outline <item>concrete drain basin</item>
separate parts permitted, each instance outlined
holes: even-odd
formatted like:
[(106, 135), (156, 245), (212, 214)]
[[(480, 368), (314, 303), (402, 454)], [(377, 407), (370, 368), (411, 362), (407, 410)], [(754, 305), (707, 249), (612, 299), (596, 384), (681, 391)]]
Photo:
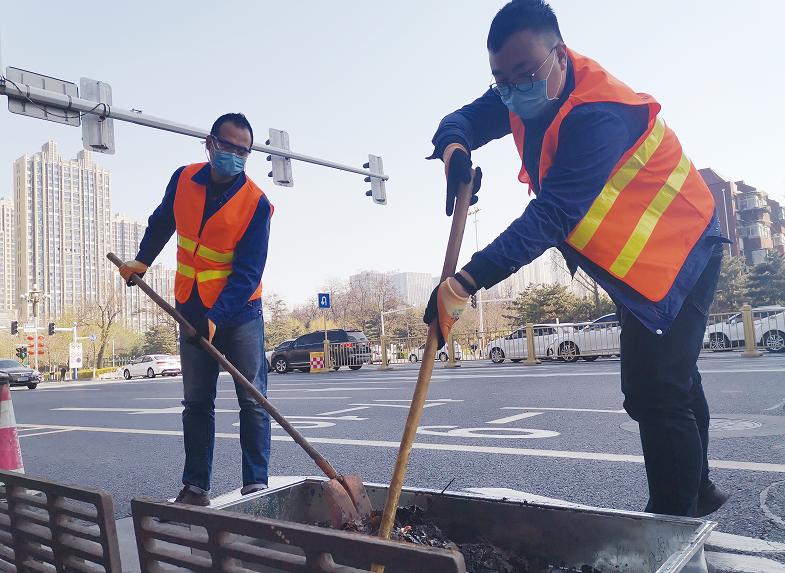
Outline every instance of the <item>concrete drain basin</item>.
[[(400, 506), (416, 505), (422, 508), (446, 534), (459, 543), (483, 541), (524, 556), (545, 561), (564, 570), (571, 568), (578, 571), (587, 566), (603, 572), (648, 572), (667, 573), (681, 571), (689, 573), (705, 572), (704, 543), (715, 526), (714, 522), (702, 520), (605, 509), (574, 508), (458, 493), (441, 493), (436, 490), (406, 488), (402, 491)], [(231, 502), (216, 508), (224, 511), (313, 525), (328, 521), (328, 515), (321, 494), (321, 478), (305, 478), (299, 482), (268, 490), (249, 499)], [(387, 485), (365, 484), (375, 509), (382, 509), (387, 495)], [(363, 566), (360, 558), (357, 566)]]

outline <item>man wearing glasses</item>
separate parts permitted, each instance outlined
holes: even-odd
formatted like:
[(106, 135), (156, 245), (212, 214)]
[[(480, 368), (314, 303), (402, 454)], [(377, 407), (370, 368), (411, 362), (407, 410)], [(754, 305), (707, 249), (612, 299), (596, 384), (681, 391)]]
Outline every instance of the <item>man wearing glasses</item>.
[[(709, 412), (696, 363), (719, 274), (722, 242), (712, 196), (671, 130), (659, 116), (660, 106), (652, 96), (636, 93), (593, 61), (566, 47), (551, 7), (542, 0), (514, 0), (500, 10), (491, 24), (487, 44), (494, 83), (480, 98), (445, 117), (434, 137), (434, 158), (443, 158), (447, 182), (447, 215), (452, 215), (458, 183), (471, 181), (471, 151), (511, 133), (522, 161), (518, 178), (535, 196), (508, 228), (460, 271), (435, 288), (424, 317), (427, 324), (438, 318), (441, 336), (446, 339), (471, 294), (498, 283), (554, 246), (560, 249), (573, 273), (578, 266), (596, 280), (617, 304), (621, 325), (621, 383), (626, 411), (638, 422), (649, 487), (647, 511), (677, 515), (703, 516), (718, 510), (729, 497), (710, 480), (707, 459)], [(472, 189), (479, 191), (481, 174), (477, 167)]]
[[(263, 269), (266, 263), (272, 206), (262, 191), (243, 171), (253, 143), (253, 130), (245, 115), (230, 112), (216, 120), (206, 141), (209, 163), (190, 164), (175, 171), (167, 188), (162, 202), (150, 217), (136, 260), (126, 262), (119, 272), (127, 281), (133, 272), (143, 274), (176, 231), (177, 235), (177, 271), (175, 283), (176, 306), (201, 335), (207, 337), (261, 392), (266, 393), (267, 378), (261, 298)], [(208, 506), (215, 433), (214, 405), (219, 368), (217, 363), (200, 347), (181, 338), (180, 343), (184, 393), (182, 416), (185, 452), (183, 487), (176, 499), (179, 503)], [(240, 406), (240, 442), (242, 453), (242, 495), (267, 488), (270, 447), (270, 421), (268, 415), (237, 383), (235, 388)]]

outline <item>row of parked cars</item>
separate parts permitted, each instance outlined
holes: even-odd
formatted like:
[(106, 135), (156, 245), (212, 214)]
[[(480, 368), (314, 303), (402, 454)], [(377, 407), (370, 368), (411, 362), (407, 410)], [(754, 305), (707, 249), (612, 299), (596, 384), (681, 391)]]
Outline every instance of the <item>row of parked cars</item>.
[[(284, 341), (273, 350), (266, 353), (268, 371), (273, 370), (278, 373), (283, 374), (296, 370), (304, 372), (310, 371), (310, 354), (324, 351), (325, 331), (318, 331), (302, 335), (297, 338)], [(327, 330), (327, 339), (330, 343), (331, 363), (333, 369), (337, 370), (345, 366), (352, 370), (358, 370), (365, 364), (372, 362), (372, 353), (370, 344), (365, 334), (360, 331), (337, 329)]]

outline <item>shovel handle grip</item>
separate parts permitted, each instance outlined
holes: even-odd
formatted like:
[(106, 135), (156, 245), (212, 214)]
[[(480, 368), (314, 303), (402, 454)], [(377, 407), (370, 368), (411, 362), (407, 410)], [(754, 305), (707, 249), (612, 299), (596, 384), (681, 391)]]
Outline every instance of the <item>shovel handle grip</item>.
[[(207, 340), (198, 334), (197, 330), (189, 323), (177, 309), (173, 307), (153, 289), (137, 274), (133, 273), (128, 282), (137, 286), (147, 294), (154, 302), (179, 323), (188, 340), (198, 344), (230, 374), (257, 402), (290, 436), (297, 444), (301, 446), (328, 478), (333, 479), (340, 477), (332, 466), (306, 439), (267, 399), (236, 367)], [(120, 269), (124, 262), (111, 252), (105, 256)]]

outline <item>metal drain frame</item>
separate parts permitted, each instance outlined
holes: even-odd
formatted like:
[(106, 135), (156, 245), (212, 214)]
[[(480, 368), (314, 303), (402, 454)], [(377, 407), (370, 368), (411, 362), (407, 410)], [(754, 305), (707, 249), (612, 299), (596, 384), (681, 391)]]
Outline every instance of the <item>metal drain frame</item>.
[(15, 472), (0, 471), (0, 558), (0, 571), (25, 571), (55, 572), (65, 571), (121, 573), (119, 546), (110, 493), (100, 490), (71, 487), (46, 480), (30, 478)]

